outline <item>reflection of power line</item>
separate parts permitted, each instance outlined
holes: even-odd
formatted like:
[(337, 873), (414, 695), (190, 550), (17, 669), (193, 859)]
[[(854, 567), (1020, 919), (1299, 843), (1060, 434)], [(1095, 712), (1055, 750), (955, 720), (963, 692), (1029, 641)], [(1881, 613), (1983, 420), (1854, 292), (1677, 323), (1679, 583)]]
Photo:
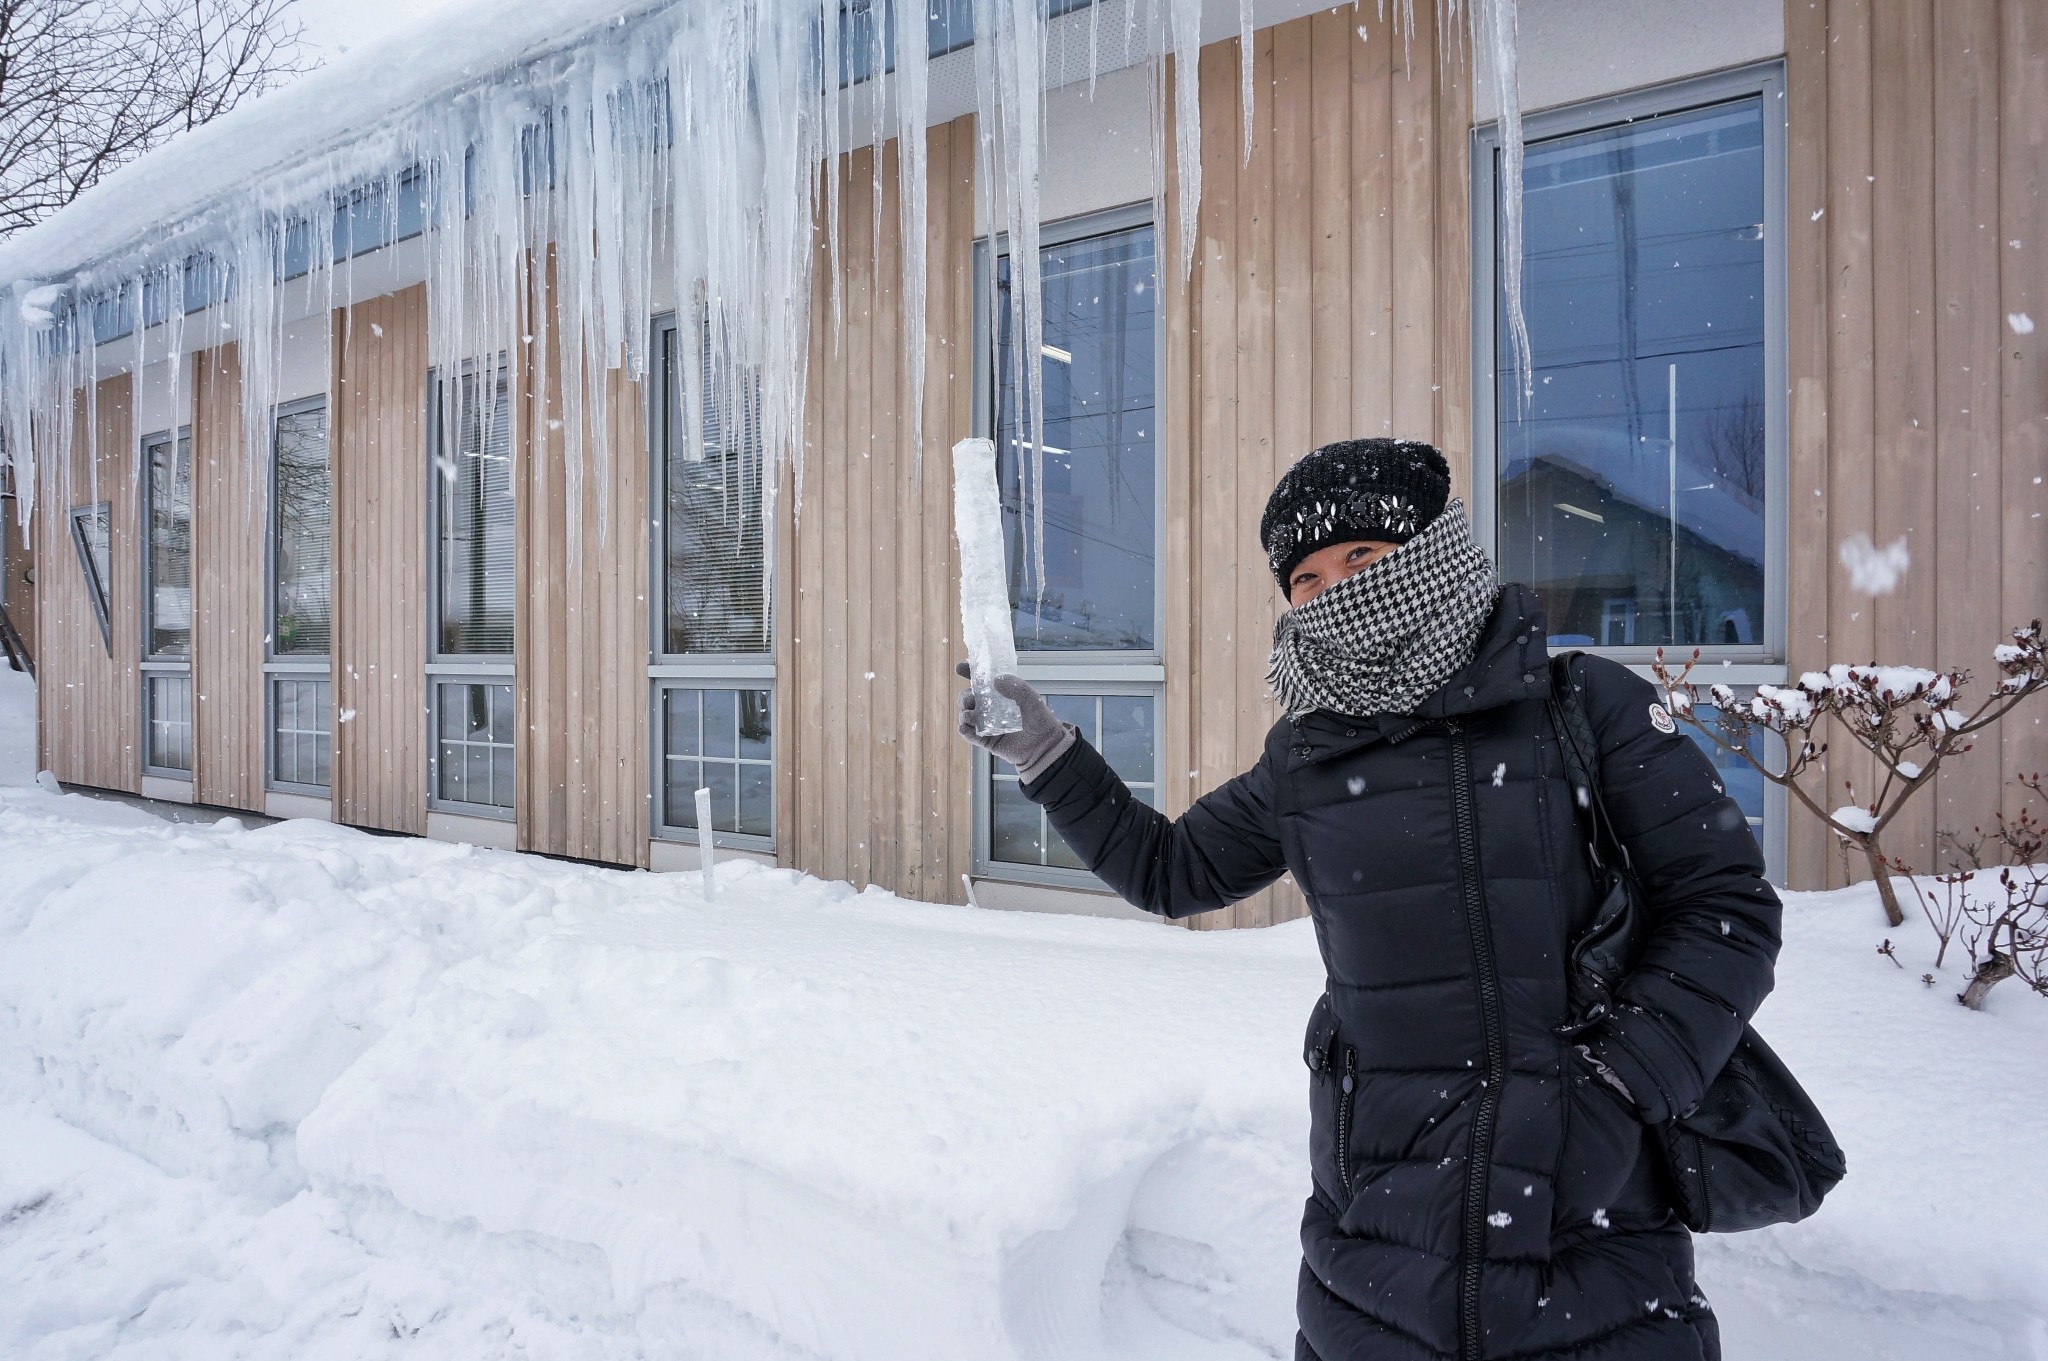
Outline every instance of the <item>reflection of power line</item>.
[(1534, 371), (1539, 380), (1543, 375), (1601, 366), (1617, 367), (1662, 359), (1680, 359), (1762, 348), (1759, 341), (1736, 341), (1724, 345), (1710, 346), (1641, 353), (1625, 357), (1610, 357), (1548, 363), (1537, 366)]

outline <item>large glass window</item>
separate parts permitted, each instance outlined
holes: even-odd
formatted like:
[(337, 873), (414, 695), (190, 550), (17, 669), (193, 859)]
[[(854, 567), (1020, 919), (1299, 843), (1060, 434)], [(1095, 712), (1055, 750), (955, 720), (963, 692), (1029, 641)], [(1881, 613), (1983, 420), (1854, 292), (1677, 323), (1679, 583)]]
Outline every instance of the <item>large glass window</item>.
[(503, 365), (461, 374), (450, 400), (435, 403), (435, 432), (437, 653), (446, 656), (508, 655), (513, 651), (515, 602), (515, 498), (512, 484), (511, 427), (507, 374)]
[[(1766, 148), (1780, 110), (1763, 93), (1664, 112), (1651, 110), (1528, 142), (1525, 164), (1525, 289), (1533, 395), (1524, 400), (1500, 290), (1494, 289), (1496, 536), (1502, 574), (1532, 584), (1542, 595), (1554, 644), (1608, 648), (1692, 647), (1737, 651), (1767, 647), (1776, 607), (1770, 594), (1767, 513), (1772, 468), (1770, 280), (1772, 216)], [(1698, 104), (1697, 90), (1671, 96)]]
[[(1043, 423), (1042, 450), (1033, 450), (1020, 432), (1020, 407), (1007, 300), (1010, 273), (1006, 256), (998, 262), (998, 389), (995, 425), (1017, 646), (1023, 650), (1156, 651), (1157, 519), (1155, 386), (1157, 299), (1153, 228), (1148, 226), (1046, 246), (1041, 250)], [(1031, 510), (1042, 502), (1044, 582), (1037, 582), (1038, 528)]]
[(323, 795), (332, 783), (332, 482), (325, 400), (315, 397), (280, 408), (275, 419), (273, 458), (270, 635), (267, 663), (271, 723), (269, 781), (274, 788)]
[[(1016, 350), (1009, 326), (1010, 260), (997, 255), (994, 368), (984, 373), (988, 426), (996, 437), (1008, 570), (1020, 672), (1047, 694), (1055, 710), (1096, 745), (1142, 800), (1156, 802), (1158, 783), (1157, 711), (1160, 680), (1158, 603), (1157, 300), (1154, 227), (1134, 212), (1045, 226), (1040, 256), (1043, 345), (1035, 357), (1042, 383), (1043, 429), (1035, 441), (1025, 435)], [(1077, 886), (1095, 885), (1001, 761), (984, 760), (976, 859), (985, 872)]]
[(515, 730), (512, 657), (516, 606), (515, 516), (508, 367), (500, 362), (470, 366), (449, 387), (436, 383), (433, 450), (436, 554), (433, 706), (432, 804), (495, 816), (508, 816), (514, 801)]
[(148, 436), (142, 443), (144, 551), (140, 574), (143, 611), (142, 703), (145, 713), (144, 769), (152, 774), (189, 779), (193, 766), (191, 650), (192, 640), (192, 463), (189, 431)]
[(152, 658), (190, 658), (193, 592), (191, 588), (192, 472), (189, 435), (152, 437), (145, 444), (148, 548), (145, 565), (146, 639), (145, 654)]
[(670, 655), (766, 653), (769, 649), (762, 460), (759, 456), (759, 398), (754, 383), (738, 383), (726, 369), (712, 362), (701, 329), (693, 382), (682, 381), (686, 360), (674, 325), (660, 333), (665, 395), (663, 479), (665, 486), (663, 599), (665, 620), (663, 652)]
[(695, 791), (708, 787), (712, 796), (712, 828), (722, 840), (759, 847), (770, 845), (774, 830), (772, 603), (767, 580), (768, 537), (764, 517), (758, 379), (721, 362), (702, 321), (688, 337), (672, 319), (659, 329), (661, 417), (653, 437), (661, 497), (654, 537), (659, 549), (660, 606), (653, 680), (657, 756), (656, 821), (658, 833), (680, 835), (696, 831)]
[(330, 650), (332, 586), (331, 575), (331, 478), (324, 402), (281, 412), (276, 420), (275, 441), (272, 632), (273, 648), (278, 656), (326, 657)]

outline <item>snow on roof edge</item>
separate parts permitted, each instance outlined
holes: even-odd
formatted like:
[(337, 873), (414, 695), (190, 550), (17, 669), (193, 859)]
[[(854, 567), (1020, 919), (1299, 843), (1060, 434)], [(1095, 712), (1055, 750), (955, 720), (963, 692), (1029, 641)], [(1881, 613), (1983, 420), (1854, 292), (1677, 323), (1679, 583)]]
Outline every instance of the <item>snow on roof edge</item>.
[[(0, 287), (67, 277), (135, 251), (238, 195), (257, 193), (318, 158), (376, 141), (410, 111), (579, 44), (597, 30), (667, 7), (677, 0), (529, 0), (509, 11), (490, 0), (458, 0), (167, 143), (124, 165), (58, 212), (0, 244)], [(263, 134), (281, 126), (289, 131), (274, 139)]]

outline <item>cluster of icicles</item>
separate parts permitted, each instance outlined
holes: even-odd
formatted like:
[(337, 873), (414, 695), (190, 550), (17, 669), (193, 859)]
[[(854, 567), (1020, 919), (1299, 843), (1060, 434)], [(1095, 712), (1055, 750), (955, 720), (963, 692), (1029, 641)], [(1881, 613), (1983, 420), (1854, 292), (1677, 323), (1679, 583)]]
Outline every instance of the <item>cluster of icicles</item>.
[[(830, 244), (833, 324), (838, 325), (839, 175), (819, 173), (848, 147), (900, 138), (904, 316), (925, 311), (926, 24), (877, 22), (864, 9), (889, 0), (684, 0), (619, 18), (570, 45), (430, 102), (328, 154), (214, 204), (192, 221), (154, 224), (150, 241), (59, 281), (15, 283), (0, 316), (0, 421), (26, 521), (35, 492), (34, 454), (71, 448), (75, 392), (94, 393), (93, 301), (126, 294), (138, 311), (136, 367), (231, 338), (238, 343), (243, 450), (266, 455), (290, 299), (346, 299), (351, 264), (333, 262), (336, 205), (382, 205), (384, 240), (396, 239), (402, 200), (425, 198), (429, 363), (444, 376), (497, 361), (531, 384), (530, 410), (559, 410), (565, 474), (573, 497), (587, 468), (604, 479), (610, 458), (607, 370), (645, 375), (658, 269), (672, 269), (673, 296), (700, 321), (677, 329), (686, 457), (709, 407), (721, 430), (735, 427), (718, 405), (745, 402), (770, 524), (782, 460), (794, 458), (798, 504), (815, 242), (822, 227)], [(1104, 0), (1048, 21), (1045, 0), (972, 0), (983, 220), (1008, 233), (1016, 285), (1008, 291), (1020, 447), (1041, 446), (1040, 338), (1039, 193), (1048, 24), (1084, 24), (1091, 69), (1099, 49), (1172, 58), (1179, 257), (1183, 278), (1191, 264), (1201, 190), (1198, 70), (1202, 0)], [(1527, 354), (1519, 303), (1519, 121), (1515, 87), (1515, 0), (1436, 0), (1442, 31), (1464, 29), (1491, 50), (1506, 135), (1506, 290), (1518, 356)], [(232, 279), (225, 300), (188, 320), (179, 302), (190, 259)], [(906, 411), (920, 411), (925, 367), (923, 326), (906, 324)], [(584, 372), (516, 362), (524, 346), (552, 347)], [(831, 75), (849, 67), (892, 73), (841, 91)], [(1164, 124), (1164, 61), (1152, 60), (1155, 133)], [(752, 373), (755, 382), (693, 390), (711, 371)], [(312, 273), (287, 281), (286, 233)], [(139, 309), (150, 295), (174, 299), (153, 328)], [(1023, 499), (1035, 508), (1043, 470), (1026, 462)], [(1395, 31), (1414, 32), (1413, 0), (1396, 0)], [(1035, 574), (1042, 582), (1042, 526), (1032, 514)], [(558, 251), (553, 271), (534, 267), (550, 243), (575, 243)], [(866, 35), (866, 53), (841, 53), (847, 32)], [(445, 382), (439, 400), (456, 403), (469, 385)], [(1253, 0), (1240, 0), (1240, 24), (1250, 32)], [(1253, 76), (1242, 85), (1248, 129)]]

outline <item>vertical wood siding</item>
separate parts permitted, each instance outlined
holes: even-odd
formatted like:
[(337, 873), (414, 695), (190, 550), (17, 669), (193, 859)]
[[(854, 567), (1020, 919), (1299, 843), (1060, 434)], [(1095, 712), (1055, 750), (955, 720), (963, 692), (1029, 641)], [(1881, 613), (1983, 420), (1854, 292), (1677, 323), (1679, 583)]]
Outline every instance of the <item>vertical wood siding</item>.
[[(1200, 53), (1203, 191), (1192, 277), (1183, 284), (1171, 267), (1179, 252), (1176, 219), (1166, 214), (1165, 426), (1166, 806), (1173, 812), (1251, 765), (1278, 714), (1264, 681), (1272, 625), (1283, 605), (1257, 539), (1257, 520), (1279, 473), (1316, 444), (1356, 435), (1420, 436), (1444, 447), (1462, 496), (1469, 470), (1469, 62), (1462, 46), (1440, 58), (1431, 17), (1419, 8), (1411, 41), (1368, 6), (1316, 14), (1253, 33), (1255, 107), (1250, 157), (1244, 156), (1237, 40), (1208, 45)], [(1302, 915), (1301, 895), (1287, 883), (1192, 925), (1206, 927), (1264, 925)], [(1164, 203), (1176, 201), (1170, 157)]]
[(335, 730), (333, 785), (335, 817), (345, 824), (418, 834), (425, 830), (427, 748), (425, 665), (427, 575), (426, 300), (424, 284), (333, 312), (334, 381), (330, 420), (333, 479), (334, 682)]
[(241, 375), (237, 347), (233, 342), (193, 354), (192, 653), (195, 797), (202, 803), (254, 811), (262, 809), (265, 705), (263, 690), (265, 545), (267, 517), (267, 450), (246, 452), (240, 419)]
[[(621, 370), (588, 372), (564, 363), (564, 349), (577, 343), (557, 322), (546, 327), (546, 355), (527, 354), (513, 443), (520, 489), (517, 518), (519, 583), (515, 649), (518, 741), (515, 781), (519, 848), (625, 865), (645, 866), (648, 859), (649, 783), (648, 590), (650, 466), (644, 389)], [(601, 465), (588, 439), (578, 487), (573, 489), (564, 454), (562, 384), (570, 381), (608, 384), (608, 456)], [(550, 251), (546, 297), (552, 307), (554, 262)], [(546, 373), (534, 373), (535, 360), (549, 365)]]
[[(75, 394), (72, 438), (68, 450), (40, 449), (35, 533), (38, 544), (37, 691), (40, 764), (68, 783), (129, 792), (139, 791), (141, 766), (140, 626), (141, 538), (131, 375), (123, 374), (98, 381), (92, 391)], [(68, 511), (100, 501), (110, 502), (109, 568), (111, 655), (101, 633), (70, 528)]]
[[(1788, 0), (1786, 11), (1789, 142), (1790, 658), (1793, 673), (1842, 660), (1969, 668), (1983, 685), (2002, 630), (2048, 612), (2048, 332), (2018, 335), (2007, 315), (2048, 318), (2048, 18), (2029, 0)], [(2004, 779), (2048, 766), (2048, 725), (2024, 709), (2000, 739), (1955, 762), (1900, 820), (1887, 848), (1921, 866), (1935, 863), (1935, 833), (1989, 822)], [(1913, 563), (1895, 592), (1875, 598), (1854, 591), (1836, 557), (1840, 543), (1861, 532), (1881, 546), (1905, 538)], [(1789, 879), (1802, 888), (1840, 882), (1844, 867), (1834, 839), (1800, 810), (1792, 811)], [(1825, 794), (1832, 806), (1871, 789), (1871, 765), (1839, 751), (1829, 757)]]
[[(973, 120), (965, 117), (928, 131), (929, 181), (926, 234), (929, 292), (925, 317), (905, 317), (899, 294), (900, 251), (896, 142), (840, 158), (842, 329), (833, 329), (831, 261), (823, 240), (818, 243), (800, 514), (787, 498), (779, 517), (788, 543), (780, 606), (790, 617), (777, 627), (778, 858), (813, 874), (879, 885), (921, 899), (958, 902), (971, 857), (972, 761), (951, 729), (958, 586), (950, 507), (950, 446), (970, 433), (973, 376), (971, 342)], [(924, 327), (928, 375), (922, 411), (909, 410), (904, 357), (906, 327)], [(919, 477), (913, 434), (922, 425), (923, 471)], [(879, 235), (874, 228), (876, 195), (881, 194)]]

